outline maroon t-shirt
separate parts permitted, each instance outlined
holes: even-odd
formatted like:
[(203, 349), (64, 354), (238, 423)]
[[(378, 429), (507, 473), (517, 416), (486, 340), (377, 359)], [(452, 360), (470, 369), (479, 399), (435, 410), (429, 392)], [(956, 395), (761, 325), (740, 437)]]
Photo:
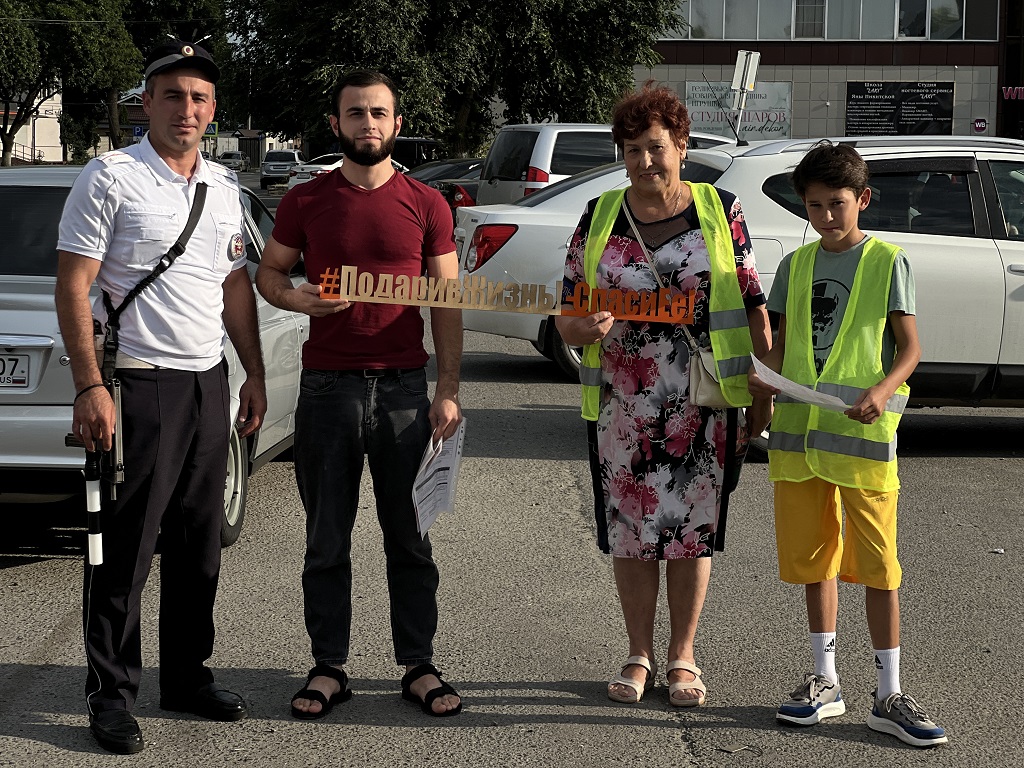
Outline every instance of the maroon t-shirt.
[[(351, 265), (361, 273), (419, 276), (426, 274), (426, 259), (455, 251), (450, 208), (439, 192), (398, 172), (378, 189), (368, 190), (353, 186), (338, 169), (293, 188), (282, 198), (276, 214), (273, 238), (284, 246), (302, 250), (308, 282), (319, 285), (323, 273)], [(372, 368), (413, 368), (423, 366), (429, 359), (423, 345), (424, 325), (420, 307), (356, 302), (347, 309), (326, 317), (310, 317), (310, 337), (303, 347), (303, 367), (312, 369), (341, 370)]]

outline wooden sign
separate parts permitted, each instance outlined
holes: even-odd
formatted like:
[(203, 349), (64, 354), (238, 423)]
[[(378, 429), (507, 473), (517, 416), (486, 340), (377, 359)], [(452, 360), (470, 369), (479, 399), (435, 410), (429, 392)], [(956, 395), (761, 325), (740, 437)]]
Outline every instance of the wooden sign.
[(361, 272), (355, 267), (344, 266), (327, 270), (320, 275), (321, 298), (388, 304), (513, 312), (551, 315), (584, 316), (600, 311), (609, 311), (616, 319), (636, 321), (693, 324), (694, 291), (685, 292), (672, 289), (661, 289), (650, 291), (624, 291), (617, 289), (591, 289), (586, 283), (578, 284), (568, 307), (561, 307), (557, 299), (558, 291), (551, 291), (550, 285), (493, 281), (479, 275), (465, 275), (462, 280), (381, 273)]

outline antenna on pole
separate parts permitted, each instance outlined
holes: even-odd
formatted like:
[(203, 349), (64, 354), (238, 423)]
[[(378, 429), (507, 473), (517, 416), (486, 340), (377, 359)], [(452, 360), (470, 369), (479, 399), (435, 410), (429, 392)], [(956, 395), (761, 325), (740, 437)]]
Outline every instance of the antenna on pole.
[(736, 124), (734, 129), (737, 135), (737, 144), (744, 147), (748, 143), (739, 138), (739, 131), (748, 93), (754, 90), (757, 70), (761, 53), (754, 51), (739, 50), (730, 90), (733, 96), (732, 109), (737, 112)]

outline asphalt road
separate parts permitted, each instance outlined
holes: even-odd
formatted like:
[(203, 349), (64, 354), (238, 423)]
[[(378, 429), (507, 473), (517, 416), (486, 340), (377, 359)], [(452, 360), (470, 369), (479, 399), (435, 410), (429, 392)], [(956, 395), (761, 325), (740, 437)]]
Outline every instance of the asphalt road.
[[(903, 684), (949, 732), (951, 744), (924, 752), (870, 731), (864, 723), (875, 678), (859, 588), (842, 585), (838, 661), (849, 712), (812, 729), (784, 728), (775, 724), (774, 709), (810, 666), (801, 590), (777, 581), (767, 466), (748, 463), (731, 509), (727, 551), (717, 557), (697, 643), (697, 660), (710, 690), (706, 707), (685, 712), (668, 706), (664, 677), (639, 706), (614, 704), (604, 690), (627, 653), (609, 562), (594, 546), (582, 423), (578, 415), (578, 391), (527, 344), (467, 333), (462, 395), (468, 423), (456, 514), (439, 519), (431, 535), (442, 576), (436, 662), (464, 696), (465, 712), (457, 718), (432, 720), (398, 697), (400, 670), (393, 664), (380, 540), (367, 477), (356, 535), (352, 658), (349, 667), (356, 696), (321, 722), (298, 722), (289, 717), (288, 702), (312, 663), (302, 621), (300, 579), (304, 523), (290, 462), (272, 463), (252, 478), (245, 528), (237, 545), (226, 551), (217, 609), (218, 641), (212, 664), (223, 684), (248, 696), (251, 718), (223, 725), (159, 710), (156, 669), (147, 667), (136, 712), (148, 743), (144, 753), (117, 762), (137, 766), (684, 766), (1018, 766), (1022, 760), (1020, 596), (1024, 590), (1023, 414), (948, 410), (909, 413), (901, 430), (900, 556), (906, 571), (903, 589)], [(6, 508), (0, 556), (0, 766), (110, 766), (114, 758), (99, 750), (87, 732), (82, 693), (85, 672), (80, 635), (81, 513)], [(146, 659), (155, 664), (159, 571), (153, 569), (142, 613)], [(664, 668), (668, 629), (663, 612), (656, 631)]]

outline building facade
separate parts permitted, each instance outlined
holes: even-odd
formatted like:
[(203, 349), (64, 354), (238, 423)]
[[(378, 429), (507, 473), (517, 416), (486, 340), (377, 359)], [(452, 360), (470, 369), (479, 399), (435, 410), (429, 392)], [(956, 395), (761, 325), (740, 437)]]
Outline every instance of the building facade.
[(729, 89), (740, 50), (760, 53), (755, 89), (748, 95), (739, 128), (743, 138), (806, 137), (882, 134), (998, 135), (1024, 139), (1024, 0), (684, 0), (679, 7), (686, 28), (671, 32), (655, 46), (664, 61), (654, 68), (636, 67), (634, 76), (639, 84), (650, 78), (674, 87), (686, 100), (696, 129), (731, 136), (728, 120), (735, 117)]

